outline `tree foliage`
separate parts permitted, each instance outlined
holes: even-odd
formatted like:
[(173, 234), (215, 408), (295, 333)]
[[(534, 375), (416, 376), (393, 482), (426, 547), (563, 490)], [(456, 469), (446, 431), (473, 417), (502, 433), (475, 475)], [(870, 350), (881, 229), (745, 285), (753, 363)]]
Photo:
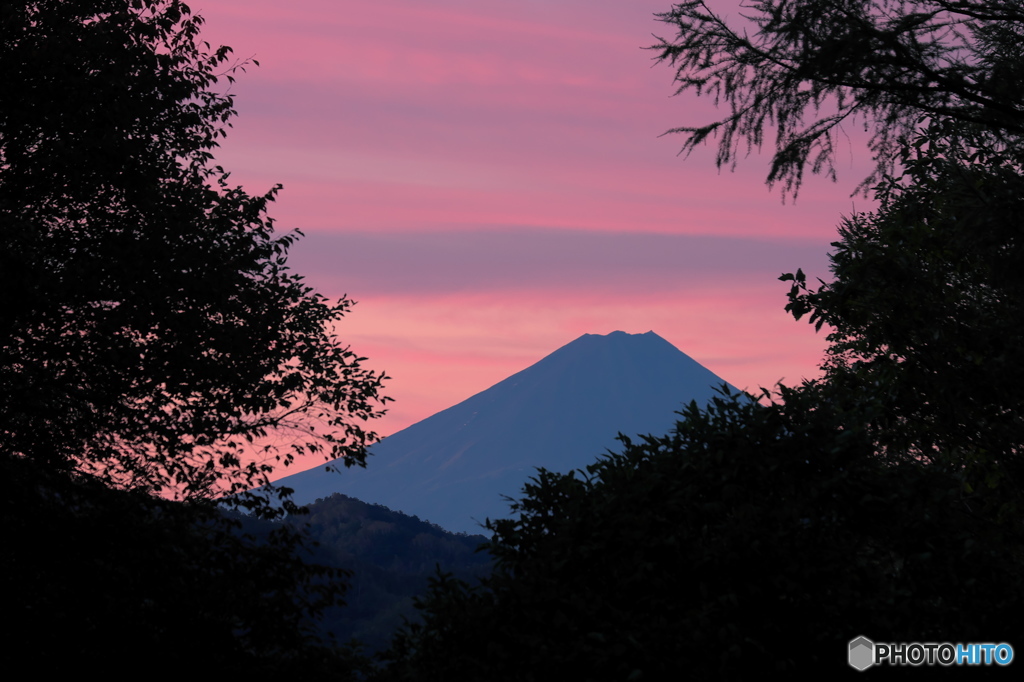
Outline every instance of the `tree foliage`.
[(835, 177), (834, 160), (843, 125), (857, 122), (871, 132), (870, 146), (876, 157), (877, 171), (861, 185), (868, 188), (892, 167), (904, 142), (913, 137), (921, 117), (977, 124), (984, 132), (986, 148), (1001, 149), (1024, 134), (1024, 100), (1019, 85), (1024, 79), (1024, 59), (1019, 48), (1024, 37), (1024, 7), (1016, 0), (760, 0), (743, 5), (749, 23), (737, 29), (701, 0), (693, 0), (676, 5), (658, 18), (678, 30), (675, 38), (662, 38), (651, 49), (676, 69), (677, 94), (691, 90), (728, 106), (729, 115), (710, 124), (677, 127), (669, 131), (687, 134), (682, 150), (688, 153), (711, 137), (718, 136), (717, 165), (735, 164), (740, 154), (761, 147), (772, 128), (775, 132), (774, 153), (767, 183), (782, 182), (785, 192), (796, 194), (806, 167)]
[(13, 625), (0, 648), (7, 656), (41, 661), (51, 673), (74, 675), (84, 669), (120, 668), (139, 670), (159, 669), (163, 675), (254, 675), (261, 680), (277, 673), (329, 679), (349, 679), (364, 664), (357, 652), (337, 647), (319, 635), (318, 621), (324, 610), (343, 602), (346, 571), (312, 564), (298, 534), (270, 525), (249, 536), (208, 506), (168, 501), (139, 491), (112, 490), (99, 480), (70, 476), (27, 459), (0, 458), (0, 471), (9, 490), (0, 505), (0, 519), (5, 535), (2, 576), (6, 616)]
[(781, 278), (793, 282), (787, 308), (798, 319), (807, 314), (811, 323), (831, 328), (824, 381), (852, 409), (858, 404), (864, 421), (888, 455), (919, 458), (965, 471), (967, 488), (1001, 488), (1000, 515), (1017, 514), (1024, 474), (1024, 407), (1019, 390), (1024, 374), (1021, 321), (1024, 317), (1024, 244), (1021, 239), (1020, 216), (1024, 214), (1024, 168), (1018, 155), (988, 150), (969, 130), (934, 127), (906, 149), (900, 164), (906, 169), (902, 178), (889, 178), (876, 189), (881, 207), (874, 213), (856, 215), (843, 221), (831, 260), (835, 280), (810, 290), (801, 271)]
[(408, 625), (397, 637), (383, 680), (441, 680), (462, 677), (493, 680), (573, 680), (750, 679), (770, 670), (791, 674), (820, 674), (844, 669), (844, 643), (864, 632), (881, 641), (964, 641), (1014, 635), (1022, 592), (1014, 551), (1000, 543), (995, 529), (976, 526), (960, 504), (958, 491), (943, 472), (903, 462), (890, 466), (872, 456), (874, 445), (866, 431), (851, 430), (841, 409), (830, 410), (812, 391), (783, 389), (783, 401), (765, 406), (742, 396), (721, 397), (704, 411), (691, 404), (672, 433), (635, 442), (623, 438), (622, 452), (606, 455), (584, 471), (561, 474), (540, 470), (514, 507), (515, 517), (488, 523), (494, 534), (487, 548), (499, 561), (495, 573), (478, 589), (442, 574), (422, 602), (423, 622)]
[(0, 466), (7, 486), (0, 522), (9, 535), (2, 572), (15, 632), (6, 639), (12, 651), (62, 669), (159, 666), (171, 673), (283, 673), (344, 678), (360, 660), (321, 644), (310, 621), (344, 597), (346, 572), (309, 563), (300, 533), (285, 524), (257, 534), (242, 532), (240, 520), (221, 514), (220, 494), (270, 518), (287, 511), (243, 490), (266, 483), (273, 468), (310, 453), (361, 465), (375, 436), (366, 421), (383, 413), (382, 379), (333, 336), (351, 301), (328, 301), (287, 268), (286, 255), (297, 234), (278, 234), (266, 210), (280, 186), (256, 197), (233, 185), (211, 156), (235, 113), (228, 89), (239, 68), (227, 46), (213, 49), (198, 36), (203, 21), (178, 0), (45, 0), (0, 3), (0, 287), (6, 296), (0, 318)]
[(86, 0), (9, 3), (0, 6), (0, 86), (5, 94), (0, 115), (0, 285), (6, 294), (0, 332), (0, 448), (5, 456), (31, 458), (54, 468), (95, 476), (114, 486), (188, 498), (205, 498), (264, 484), (271, 469), (310, 452), (362, 464), (366, 445), (376, 438), (365, 422), (381, 413), (381, 375), (365, 369), (361, 358), (334, 338), (332, 326), (350, 309), (350, 300), (326, 301), (286, 267), (286, 254), (296, 234), (277, 234), (266, 210), (280, 186), (258, 197), (230, 184), (228, 173), (213, 163), (212, 152), (236, 113), (226, 88), (241, 65), (231, 61), (230, 47), (212, 49), (198, 38), (202, 20), (177, 0)]

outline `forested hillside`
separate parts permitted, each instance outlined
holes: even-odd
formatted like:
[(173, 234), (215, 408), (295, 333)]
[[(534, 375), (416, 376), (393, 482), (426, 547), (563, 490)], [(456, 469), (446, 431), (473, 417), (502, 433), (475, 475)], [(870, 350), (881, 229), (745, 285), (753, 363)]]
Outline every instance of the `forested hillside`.
[(308, 526), (309, 539), (317, 544), (316, 560), (351, 572), (344, 607), (335, 607), (326, 612), (321, 629), (333, 632), (340, 642), (356, 637), (370, 654), (386, 647), (392, 634), (402, 623), (403, 617), (415, 618), (417, 613), (413, 606), (413, 598), (425, 592), (429, 579), (439, 570), (473, 583), (489, 573), (493, 562), (488, 553), (476, 550), (488, 539), (481, 535), (454, 534), (434, 525), (378, 505), (373, 505), (339, 494), (308, 505), (309, 516), (296, 518), (297, 525)]

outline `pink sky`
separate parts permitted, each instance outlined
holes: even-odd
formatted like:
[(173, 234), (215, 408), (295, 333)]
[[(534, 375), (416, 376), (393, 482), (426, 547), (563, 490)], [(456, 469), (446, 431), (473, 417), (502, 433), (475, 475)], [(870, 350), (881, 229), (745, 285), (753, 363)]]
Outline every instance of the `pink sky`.
[(712, 148), (679, 158), (680, 136), (659, 136), (672, 126), (706, 123), (716, 114), (709, 102), (690, 96), (673, 97), (672, 71), (641, 48), (672, 32), (652, 15), (671, 6), (664, 0), (621, 2), (590, 0), (291, 0), (208, 0), (191, 6), (207, 20), (204, 36), (211, 43), (232, 45), (238, 57), (259, 60), (233, 85), (239, 117), (216, 159), (253, 194), (280, 182), (285, 189), (270, 212), (282, 229), (300, 228), (308, 235), (293, 249), (292, 266), (325, 296), (348, 295), (359, 303), (338, 331), (343, 341), (392, 377), (386, 392), (397, 400), (376, 428), (385, 436), (481, 391), (585, 333), (654, 331), (732, 384), (751, 389), (816, 376), (825, 338), (784, 313), (786, 286), (775, 278), (800, 266), (812, 276), (827, 277), (826, 253), (841, 215), (872, 207), (865, 199), (848, 196), (870, 166), (870, 155), (855, 143), (839, 163), (840, 183), (810, 177), (795, 205), (764, 186), (769, 156), (753, 154), (733, 173), (714, 169)]

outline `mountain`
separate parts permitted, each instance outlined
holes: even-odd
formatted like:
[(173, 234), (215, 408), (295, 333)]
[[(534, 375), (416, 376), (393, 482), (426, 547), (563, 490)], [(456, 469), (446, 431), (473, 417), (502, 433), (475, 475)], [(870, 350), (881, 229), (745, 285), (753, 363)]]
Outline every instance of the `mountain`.
[[(329, 607), (318, 622), (318, 631), (324, 634), (332, 632), (340, 643), (358, 638), (368, 655), (384, 650), (390, 643), (392, 634), (403, 624), (403, 618), (418, 619), (414, 598), (425, 593), (437, 568), (473, 585), (491, 572), (491, 555), (476, 549), (488, 539), (481, 535), (452, 534), (437, 526), (375, 504), (368, 504), (338, 493), (308, 505), (309, 514), (290, 518), (285, 521), (305, 530), (315, 552), (307, 558), (312, 562), (350, 571), (344, 606)], [(275, 523), (242, 517), (243, 530), (262, 538), (276, 527)]]
[(677, 411), (692, 400), (704, 405), (725, 382), (655, 333), (631, 334), (618, 331), (605, 335), (585, 334), (534, 364), (466, 400), (390, 436), (373, 446), (366, 469), (338, 467), (337, 473), (324, 465), (280, 479), (278, 484), (294, 489), (295, 502), (304, 504), (339, 493), (421, 517), (455, 532), (479, 533), (484, 519), (507, 517), (511, 512), (503, 495), (516, 497), (537, 467), (563, 472), (583, 468), (609, 449), (617, 447), (616, 434), (665, 434), (674, 426)]

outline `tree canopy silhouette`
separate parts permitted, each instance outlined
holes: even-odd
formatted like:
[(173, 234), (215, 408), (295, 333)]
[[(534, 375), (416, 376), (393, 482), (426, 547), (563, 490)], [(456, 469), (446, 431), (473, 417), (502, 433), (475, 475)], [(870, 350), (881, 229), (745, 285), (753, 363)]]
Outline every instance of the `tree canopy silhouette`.
[(343, 597), (347, 572), (309, 563), (300, 534), (287, 525), (261, 526), (258, 540), (221, 512), (222, 494), (265, 517), (296, 509), (244, 491), (267, 482), (272, 469), (309, 453), (361, 465), (375, 436), (367, 421), (383, 413), (382, 376), (334, 337), (334, 326), (352, 306), (350, 300), (328, 301), (288, 268), (285, 258), (298, 233), (277, 234), (267, 209), (280, 187), (255, 197), (233, 184), (211, 155), (236, 114), (229, 86), (248, 62), (234, 62), (229, 47), (213, 49), (198, 36), (203, 21), (179, 0), (47, 0), (0, 3), (0, 291), (0, 466), (13, 493), (5, 496), (0, 521), (8, 534), (3, 576), (15, 630), (4, 644), (21, 655), (46, 656), (52, 668), (159, 665), (174, 674), (284, 672), (345, 678), (360, 661), (321, 643), (310, 620)]
[(806, 314), (813, 325), (830, 329), (823, 385), (853, 413), (859, 413), (888, 457), (909, 457), (952, 468), (964, 476), (968, 490), (999, 490), (1000, 516), (1014, 516), (1022, 506), (1024, 475), (1024, 410), (1019, 389), (1024, 361), (1021, 321), (1024, 317), (1024, 281), (1019, 221), (1024, 212), (1024, 157), (989, 150), (968, 130), (935, 126), (907, 148), (900, 165), (906, 169), (902, 177), (888, 179), (875, 190), (881, 205), (878, 211), (844, 219), (831, 257), (834, 280), (811, 289), (801, 271), (781, 278), (793, 282), (787, 308), (798, 320)]
[(688, 0), (657, 16), (678, 31), (672, 39), (661, 38), (651, 49), (676, 69), (677, 94), (691, 90), (728, 106), (728, 116), (709, 124), (680, 126), (668, 132), (687, 134), (682, 151), (688, 153), (711, 137), (718, 137), (717, 165), (734, 165), (741, 154), (760, 147), (774, 128), (774, 153), (767, 183), (781, 182), (785, 192), (796, 195), (806, 167), (835, 177), (833, 162), (843, 125), (856, 123), (871, 132), (870, 143), (878, 168), (860, 187), (867, 189), (891, 168), (903, 144), (913, 136), (922, 117), (976, 124), (986, 135), (985, 145), (996, 150), (1024, 134), (1024, 96), (1019, 86), (1024, 79), (1024, 59), (1019, 48), (1024, 37), (1024, 7), (1016, 0), (759, 0), (743, 5), (745, 26), (731, 24), (702, 0)]
[(867, 431), (848, 428), (847, 415), (811, 391), (785, 389), (782, 402), (766, 406), (742, 396), (723, 396), (705, 409), (690, 405), (671, 434), (624, 440), (619, 452), (608, 454), (578, 473), (538, 472), (514, 506), (514, 518), (487, 522), (493, 536), (487, 547), (498, 564), (480, 588), (441, 574), (419, 604), (423, 617), (397, 633), (381, 681), (447, 680), (464, 675), (478, 679), (520, 681), (552, 679), (621, 680), (670, 679), (747, 680), (769, 670), (834, 677), (845, 668), (844, 645), (861, 633), (881, 641), (945, 641), (956, 639), (1014, 637), (1022, 596), (1017, 545), (1006, 545), (997, 529), (976, 523), (961, 510), (957, 483), (940, 470), (903, 462), (890, 467), (873, 456), (874, 445)]
[(366, 369), (361, 358), (334, 338), (332, 326), (350, 309), (351, 300), (327, 301), (286, 267), (286, 254), (297, 233), (279, 234), (265, 211), (281, 186), (255, 197), (230, 184), (228, 173), (214, 163), (212, 153), (236, 114), (228, 87), (244, 63), (233, 62), (230, 47), (213, 49), (198, 36), (203, 21), (178, 0), (85, 0), (76, 2), (4, 3), (0, 8), (0, 208), (0, 285), (6, 298), (0, 322), (0, 450), (6, 456), (31, 458), (55, 468), (101, 478), (112, 486), (186, 498), (206, 498), (266, 483), (270, 470), (308, 453), (363, 464), (366, 445), (376, 438), (365, 421), (382, 414), (381, 374)]

